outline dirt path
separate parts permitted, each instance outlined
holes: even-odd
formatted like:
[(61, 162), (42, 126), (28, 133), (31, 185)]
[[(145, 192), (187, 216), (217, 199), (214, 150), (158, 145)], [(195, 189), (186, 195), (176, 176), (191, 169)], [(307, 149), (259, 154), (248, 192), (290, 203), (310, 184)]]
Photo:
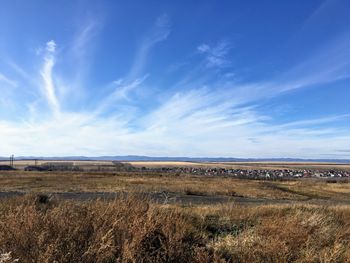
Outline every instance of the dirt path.
[[(195, 205), (212, 205), (232, 202), (243, 205), (257, 205), (280, 204), (306, 204), (329, 205), (350, 205), (350, 200), (340, 200), (312, 199), (305, 201), (301, 201), (282, 199), (266, 199), (260, 198), (238, 197), (231, 197), (220, 195), (187, 195), (179, 193), (167, 192), (159, 192), (155, 193), (143, 193), (139, 195), (150, 199), (154, 202), (162, 204), (172, 204)], [(56, 192), (52, 193), (44, 193), (60, 200), (66, 200), (87, 201), (100, 199), (105, 200), (112, 200), (128, 194), (124, 192)], [(10, 192), (0, 192), (0, 199), (22, 196), (30, 192), (8, 191)]]

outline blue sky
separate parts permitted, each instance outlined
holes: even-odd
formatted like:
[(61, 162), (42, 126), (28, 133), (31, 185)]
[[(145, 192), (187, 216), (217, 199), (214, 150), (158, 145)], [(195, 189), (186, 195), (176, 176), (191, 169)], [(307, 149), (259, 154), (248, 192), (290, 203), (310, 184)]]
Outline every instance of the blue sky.
[(59, 156), (74, 155), (96, 156), (101, 155), (120, 155), (238, 157), (350, 158), (350, 15), (350, 2), (345, 0), (268, 1), (88, 1), (0, 0), (0, 156), (17, 155)]

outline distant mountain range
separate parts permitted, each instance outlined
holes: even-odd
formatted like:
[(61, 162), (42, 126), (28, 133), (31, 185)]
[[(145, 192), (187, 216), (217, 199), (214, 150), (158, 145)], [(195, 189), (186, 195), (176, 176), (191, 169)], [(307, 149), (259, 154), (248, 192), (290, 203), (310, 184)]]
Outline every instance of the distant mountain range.
[[(54, 157), (46, 157), (24, 156), (15, 156), (15, 160), (35, 160), (33, 159), (52, 161), (56, 160), (81, 161), (173, 161), (196, 162), (319, 162), (342, 163), (350, 163), (350, 159), (313, 159), (291, 158), (241, 158), (219, 157), (156, 157), (144, 156), (129, 155), (125, 156), (100, 156), (96, 157), (76, 156)], [(9, 160), (9, 157), (0, 157), (0, 160)]]

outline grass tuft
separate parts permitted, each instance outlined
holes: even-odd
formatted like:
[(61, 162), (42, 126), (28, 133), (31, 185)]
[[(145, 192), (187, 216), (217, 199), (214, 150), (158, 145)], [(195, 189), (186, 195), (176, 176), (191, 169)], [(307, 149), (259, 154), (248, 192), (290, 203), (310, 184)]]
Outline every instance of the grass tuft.
[(138, 196), (128, 195), (113, 201), (69, 202), (59, 202), (44, 196), (27, 196), (5, 200), (0, 205), (0, 262), (92, 262), (102, 263), (117, 262), (298, 262), (350, 262), (350, 206), (326, 207), (307, 205), (285, 205), (241, 206), (233, 204), (219, 206), (185, 207), (153, 204), (146, 199)]

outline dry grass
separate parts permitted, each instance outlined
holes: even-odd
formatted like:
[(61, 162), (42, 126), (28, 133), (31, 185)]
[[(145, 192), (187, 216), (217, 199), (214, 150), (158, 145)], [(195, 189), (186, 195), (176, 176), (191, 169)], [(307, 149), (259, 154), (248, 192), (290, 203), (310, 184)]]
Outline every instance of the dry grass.
[(182, 215), (174, 211), (162, 212), (145, 201), (130, 197), (128, 198), (108, 203), (104, 202), (76, 203), (69, 202), (57, 203), (40, 203), (34, 198), (29, 198), (13, 200), (1, 205), (0, 240), (0, 251), (11, 252), (13, 257), (23, 262), (181, 262), (192, 256), (197, 243), (195, 230)]
[(215, 167), (233, 169), (244, 169), (248, 170), (257, 169), (265, 169), (269, 170), (274, 169), (319, 169), (323, 170), (326, 169), (335, 169), (350, 170), (350, 164), (344, 163), (331, 163), (309, 162), (191, 162), (169, 161), (133, 161), (129, 163), (136, 167), (142, 167), (142, 166), (151, 168), (162, 167)]
[[(234, 169), (245, 169), (249, 170), (254, 169), (320, 169), (335, 169), (350, 170), (350, 164), (346, 163), (343, 164), (339, 163), (331, 163), (309, 162), (196, 162), (174, 161), (132, 161), (127, 163), (129, 163), (136, 167), (146, 167), (150, 168), (169, 167), (212, 167)], [(78, 161), (70, 160), (66, 161), (62, 160), (54, 161), (58, 163), (63, 162), (70, 162), (82, 167), (87, 166), (112, 165), (112, 161)], [(52, 161), (38, 160), (36, 162), (33, 160), (18, 160), (14, 162), (15, 167), (21, 169), (29, 165), (33, 165), (37, 164), (40, 165), (47, 162), (51, 162)], [(1, 160), (0, 164), (9, 164), (9, 161), (5, 161)]]
[(158, 175), (150, 173), (140, 173), (136, 172), (132, 173), (107, 173), (69, 172), (65, 173), (61, 172), (51, 172), (47, 173), (39, 172), (27, 172), (16, 171), (12, 172), (4, 172), (0, 173), (0, 191), (48, 192), (81, 192), (79, 191), (92, 192), (96, 191), (103, 192), (113, 192), (117, 191), (136, 192), (160, 192), (165, 191), (183, 194), (214, 195), (239, 196), (254, 198), (263, 198), (271, 200), (278, 199), (298, 200), (323, 199), (334, 201), (350, 200), (350, 185), (348, 182), (340, 183), (331, 183), (326, 180), (307, 179), (303, 179), (292, 181), (262, 181), (217, 177), (193, 176)]
[[(214, 217), (214, 225), (223, 226), (231, 226), (223, 229), (232, 229), (229, 231), (222, 231), (206, 245), (216, 253), (230, 262), (350, 262), (350, 206), (342, 206), (331, 208), (307, 205), (303, 206), (281, 205), (269, 205), (271, 206), (248, 207), (224, 207), (218, 208), (204, 207), (190, 210), (194, 213), (203, 218)], [(232, 227), (232, 223), (237, 227)]]
[[(313, 205), (263, 205), (259, 206), (230, 204), (215, 206), (200, 206), (158, 205), (136, 195), (130, 194), (112, 202), (102, 201), (78, 202), (47, 200), (33, 195), (11, 199), (2, 199), (0, 203), (0, 263), (19, 262), (98, 262), (102, 263), (123, 262), (274, 262), (350, 262), (350, 206), (325, 207)], [(325, 180), (305, 179), (290, 181), (265, 181), (247, 180), (219, 177), (181, 176), (154, 174), (148, 172), (140, 173), (122, 173), (53, 172), (47, 173), (14, 171), (0, 173), (0, 191), (50, 192), (79, 191), (102, 191), (106, 192), (123, 191), (131, 193), (168, 191), (186, 194), (240, 196), (253, 198), (301, 200), (331, 200), (333, 205), (340, 201), (350, 200), (350, 186), (349, 182), (339, 183), (329, 183)]]
[(135, 196), (131, 196), (111, 202), (94, 201), (85, 203), (73, 202), (46, 202), (33, 196), (8, 200), (0, 204), (0, 254), (10, 253), (12, 259), (17, 259), (21, 262), (350, 262), (350, 207), (344, 206), (329, 208), (309, 205), (305, 206), (262, 206), (256, 207), (231, 205), (208, 207), (157, 206)]

